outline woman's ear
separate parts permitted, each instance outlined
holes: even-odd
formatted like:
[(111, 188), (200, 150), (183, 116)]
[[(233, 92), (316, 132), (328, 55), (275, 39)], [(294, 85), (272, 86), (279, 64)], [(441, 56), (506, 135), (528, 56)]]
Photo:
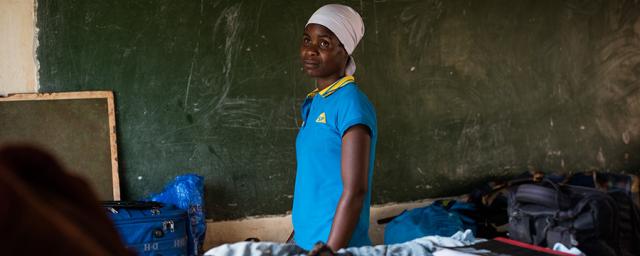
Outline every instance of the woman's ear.
[(341, 49), (342, 48), (344, 55), (345, 53), (346, 58), (345, 63), (345, 67), (347, 66), (349, 61), (349, 57), (350, 57), (343, 44), (340, 44)]

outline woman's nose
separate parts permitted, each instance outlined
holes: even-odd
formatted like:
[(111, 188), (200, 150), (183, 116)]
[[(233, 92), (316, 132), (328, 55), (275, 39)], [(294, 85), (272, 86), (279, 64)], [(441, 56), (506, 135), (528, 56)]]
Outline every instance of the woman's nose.
[(319, 54), (318, 51), (318, 49), (316, 45), (312, 43), (308, 43), (310, 44), (304, 46), (303, 49), (304, 54), (306, 55), (315, 56)]

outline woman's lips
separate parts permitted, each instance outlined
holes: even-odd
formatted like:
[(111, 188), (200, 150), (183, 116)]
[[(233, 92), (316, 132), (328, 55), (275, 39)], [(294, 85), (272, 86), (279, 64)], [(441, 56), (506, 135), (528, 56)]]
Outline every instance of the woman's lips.
[(304, 60), (303, 63), (304, 68), (307, 69), (314, 69), (318, 67), (319, 66), (319, 62), (311, 60)]

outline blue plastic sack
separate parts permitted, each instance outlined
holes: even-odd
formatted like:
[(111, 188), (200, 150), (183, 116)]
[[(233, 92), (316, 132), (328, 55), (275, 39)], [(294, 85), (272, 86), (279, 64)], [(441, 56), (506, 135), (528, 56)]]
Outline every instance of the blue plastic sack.
[(198, 255), (202, 249), (206, 228), (204, 209), (204, 205), (203, 195), (204, 197), (203, 177), (195, 174), (184, 174), (176, 177), (171, 183), (167, 184), (162, 192), (158, 194), (150, 196), (148, 200), (174, 205), (178, 208), (187, 211), (190, 223), (187, 228), (189, 255)]
[(439, 200), (428, 206), (414, 209), (408, 211), (404, 211), (385, 226), (384, 241), (385, 244), (393, 244), (407, 242), (421, 237), (433, 235), (448, 237), (459, 231), (463, 231), (470, 228), (475, 234), (475, 221), (463, 213), (469, 213), (475, 210), (474, 205), (470, 203), (458, 202), (454, 200), (449, 200), (445, 201)]

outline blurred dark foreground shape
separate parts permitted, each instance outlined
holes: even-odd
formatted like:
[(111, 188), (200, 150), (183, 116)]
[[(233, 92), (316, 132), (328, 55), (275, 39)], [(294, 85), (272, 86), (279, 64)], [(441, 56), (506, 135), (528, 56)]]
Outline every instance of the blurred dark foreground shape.
[(0, 231), (0, 246), (2, 254), (15, 255), (132, 255), (121, 242), (117, 232), (100, 206), (97, 196), (85, 181), (66, 172), (52, 156), (36, 148), (28, 146), (7, 146), (0, 148)]

